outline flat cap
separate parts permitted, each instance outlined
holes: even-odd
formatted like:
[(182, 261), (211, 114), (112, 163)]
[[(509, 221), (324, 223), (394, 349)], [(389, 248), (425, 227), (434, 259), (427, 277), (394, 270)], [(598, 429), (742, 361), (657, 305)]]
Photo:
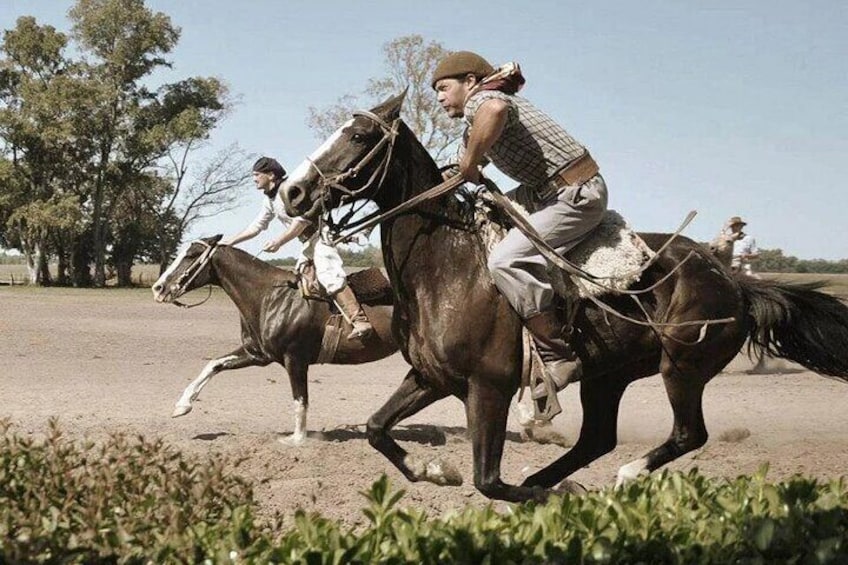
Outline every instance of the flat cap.
[(430, 85), (435, 89), (436, 82), (444, 78), (461, 77), (471, 73), (480, 79), (494, 72), (494, 69), (491, 64), (478, 54), (468, 51), (458, 51), (448, 55), (440, 61), (436, 68)]
[(253, 164), (253, 171), (268, 174), (273, 174), (278, 179), (286, 179), (286, 171), (278, 161), (269, 157), (261, 157)]

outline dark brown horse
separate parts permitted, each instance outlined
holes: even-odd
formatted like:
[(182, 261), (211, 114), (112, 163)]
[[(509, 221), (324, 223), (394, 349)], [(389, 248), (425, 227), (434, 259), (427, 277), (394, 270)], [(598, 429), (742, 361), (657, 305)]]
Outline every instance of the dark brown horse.
[[(174, 302), (185, 293), (208, 284), (221, 286), (240, 312), (242, 345), (233, 351), (210, 361), (199, 375), (184, 391), (176, 404), (173, 416), (178, 417), (188, 413), (201, 390), (215, 374), (222, 371), (254, 366), (266, 366), (274, 361), (284, 366), (289, 377), (295, 408), (294, 432), (285, 442), (299, 445), (305, 440), (308, 399), (307, 373), (309, 365), (318, 361), (327, 322), (332, 314), (328, 302), (303, 299), (293, 272), (275, 267), (237, 248), (218, 244), (221, 235), (191, 243), (172, 263), (151, 288), (157, 302)], [(342, 326), (333, 358), (325, 362), (336, 364), (360, 364), (384, 358), (398, 351), (390, 331), (392, 307), (384, 305), (370, 306), (366, 304), (365, 308), (376, 332), (363, 343), (346, 339), (351, 328), (347, 322)]]
[[(645, 312), (628, 296), (605, 296), (605, 302), (630, 318), (645, 319), (645, 314), (667, 325), (651, 328), (610, 316), (591, 303), (582, 304), (577, 314), (577, 347), (585, 368), (580, 388), (583, 422), (578, 441), (567, 453), (517, 486), (504, 483), (499, 476), (509, 403), (519, 386), (522, 358), (521, 323), (492, 283), (479, 237), (464, 214), (462, 199), (446, 196), (421, 204), (381, 225), (384, 262), (394, 290), (394, 332), (403, 354), (412, 368), (391, 399), (368, 420), (369, 441), (409, 479), (453, 484), (462, 479), (440, 462), (421, 463), (412, 458), (388, 433), (395, 424), (450, 394), (464, 401), (472, 444), (475, 487), (489, 497), (513, 501), (545, 498), (549, 488), (613, 449), (617, 442), (617, 418), (622, 393), (632, 381), (661, 372), (675, 419), (669, 438), (642, 458), (619, 469), (619, 482), (653, 470), (705, 444), (708, 437), (701, 406), (704, 387), (738, 352), (749, 335), (756, 346), (825, 374), (848, 378), (848, 306), (814, 288), (732, 277), (704, 247), (684, 237), (675, 238), (633, 288), (649, 289), (641, 297)], [(389, 211), (442, 181), (437, 165), (399, 117), (403, 94), (367, 112), (358, 112), (289, 177), (281, 191), (291, 213), (320, 215), (348, 200), (366, 198), (375, 202), (381, 212)], [(700, 325), (673, 325), (698, 320), (730, 318), (736, 321), (708, 326), (702, 337)], [(651, 249), (658, 250), (671, 237), (665, 234), (642, 234)]]

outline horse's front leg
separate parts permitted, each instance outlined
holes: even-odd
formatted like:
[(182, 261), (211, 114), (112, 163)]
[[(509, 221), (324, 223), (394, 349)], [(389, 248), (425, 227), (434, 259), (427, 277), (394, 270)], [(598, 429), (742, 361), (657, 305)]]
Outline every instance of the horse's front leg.
[(409, 454), (387, 432), (402, 420), (418, 412), (434, 402), (447, 396), (445, 392), (434, 389), (426, 384), (416, 370), (411, 369), (399, 387), (390, 398), (368, 421), (367, 428), (369, 443), (391, 461), (409, 480), (414, 482), (423, 480), (442, 485), (462, 485), (462, 478), (459, 472), (447, 463), (440, 460), (421, 461)]
[(510, 485), (503, 482), (500, 476), (500, 467), (506, 435), (507, 418), (512, 394), (491, 383), (487, 383), (480, 377), (474, 377), (469, 380), (469, 392), (466, 401), (466, 410), (468, 421), (468, 430), (472, 443), (475, 488), (489, 498), (517, 502), (532, 500), (544, 500), (549, 495), (547, 490), (536, 487)]
[(188, 414), (192, 409), (192, 402), (196, 399), (203, 388), (215, 374), (221, 371), (259, 365), (267, 365), (249, 354), (243, 346), (226, 355), (209, 361), (197, 378), (186, 387), (175, 406), (172, 417), (179, 417)]
[(292, 435), (281, 437), (279, 441), (283, 444), (297, 446), (304, 444), (307, 436), (306, 423), (308, 405), (308, 386), (307, 382), (308, 364), (302, 357), (287, 355), (284, 361), (284, 366), (289, 376), (294, 408), (294, 429)]

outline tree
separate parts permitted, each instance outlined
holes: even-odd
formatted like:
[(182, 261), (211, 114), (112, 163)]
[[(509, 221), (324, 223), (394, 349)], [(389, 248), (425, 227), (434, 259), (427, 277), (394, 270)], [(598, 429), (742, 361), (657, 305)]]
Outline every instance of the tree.
[[(445, 162), (451, 155), (450, 149), (460, 137), (463, 126), (456, 120), (451, 120), (439, 105), (430, 85), (431, 78), (437, 64), (448, 52), (439, 42), (426, 42), (421, 35), (409, 35), (392, 40), (383, 46), (386, 70), (386, 76), (369, 79), (363, 95), (343, 94), (333, 106), (320, 110), (310, 106), (308, 124), (320, 138), (327, 137), (351, 116), (352, 111), (360, 107), (370, 107), (408, 88), (402, 117), (437, 162)], [(367, 101), (358, 104), (363, 96)]]
[(179, 29), (171, 25), (170, 19), (162, 13), (153, 14), (144, 4), (143, 0), (80, 0), (69, 12), (74, 37), (82, 48), (92, 56), (93, 64), (87, 69), (91, 82), (95, 86), (91, 119), (88, 134), (95, 142), (97, 153), (91, 164), (93, 183), (91, 190), (91, 225), (93, 238), (94, 272), (94, 284), (102, 287), (105, 283), (105, 268), (107, 225), (108, 219), (105, 209), (111, 201), (116, 202), (123, 188), (130, 184), (124, 173), (133, 172), (119, 166), (118, 161), (132, 158), (122, 153), (122, 141), (131, 135), (131, 126), (149, 94), (141, 83), (142, 79), (161, 66), (171, 66), (164, 56), (173, 49), (179, 37)]
[[(216, 78), (193, 77), (152, 90), (149, 79), (155, 70), (171, 65), (166, 58), (180, 37), (167, 15), (149, 10), (142, 0), (79, 0), (69, 13), (78, 61), (64, 55), (70, 39), (50, 26), (39, 26), (32, 17), (19, 18), (15, 29), (4, 32), (0, 65), (0, 132), (4, 161), (12, 166), (0, 179), (10, 192), (0, 199), (0, 215), (4, 228), (0, 237), (33, 257), (32, 263), (46, 265), (46, 253), (57, 255), (61, 280), (68, 269), (74, 284), (104, 286), (106, 261), (118, 267), (119, 278), (127, 273), (135, 254), (151, 247), (149, 239), (169, 232), (179, 239), (198, 210), (211, 214), (215, 205), (227, 206), (226, 190), (213, 183), (206, 196), (181, 200), (187, 193), (174, 175), (156, 176), (171, 153), (185, 150), (180, 177), (184, 176), (212, 129), (227, 115), (231, 106), (226, 85)], [(74, 197), (80, 217), (69, 223), (45, 216), (46, 212), (59, 213), (65, 209), (55, 203), (69, 203)], [(14, 212), (27, 208), (41, 212), (33, 216)], [(239, 183), (229, 183), (228, 190), (238, 191)], [(179, 202), (179, 213), (168, 204)], [(36, 217), (43, 225), (31, 225)], [(163, 246), (177, 247), (179, 241)], [(166, 222), (156, 227), (153, 221)]]
[[(194, 148), (190, 142), (170, 151), (159, 170), (168, 189), (163, 191), (164, 197), (148, 199), (147, 208), (158, 220), (159, 232), (156, 236), (156, 251), (149, 256), (149, 260), (160, 263), (160, 274), (164, 271), (189, 228), (198, 221), (234, 209), (238, 204), (252, 176), (250, 164), (254, 156), (247, 154), (235, 144), (225, 148), (201, 163), (191, 176), (186, 164)], [(151, 191), (150, 196), (157, 194)]]
[(46, 257), (49, 239), (57, 231), (76, 223), (55, 214), (63, 214), (67, 209), (67, 195), (58, 182), (66, 171), (62, 165), (69, 152), (83, 152), (84, 143), (74, 144), (68, 135), (68, 116), (75, 112), (78, 92), (73, 66), (63, 55), (68, 38), (51, 26), (39, 26), (33, 17), (20, 17), (15, 28), (4, 32), (2, 50), (7, 56), (0, 61), (0, 130), (9, 167), (3, 177), (6, 190), (0, 205), (0, 217), (4, 218), (5, 244), (13, 242), (24, 254), (30, 281), (48, 284), (50, 280)]

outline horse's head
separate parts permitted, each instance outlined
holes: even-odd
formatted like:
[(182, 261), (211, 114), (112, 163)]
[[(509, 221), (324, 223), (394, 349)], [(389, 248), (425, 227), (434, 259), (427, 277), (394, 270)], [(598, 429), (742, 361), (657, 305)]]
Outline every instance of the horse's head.
[(280, 194), (289, 214), (313, 219), (347, 202), (364, 199), (372, 199), (380, 189), (391, 165), (392, 156), (400, 125), (400, 113), (405, 94), (404, 92), (367, 111), (358, 111), (326, 140), (316, 151), (295, 169), (281, 187)]
[(172, 262), (151, 288), (156, 302), (174, 302), (185, 293), (202, 286), (210, 282), (210, 261), (217, 248), (222, 235), (211, 237), (194, 241)]

